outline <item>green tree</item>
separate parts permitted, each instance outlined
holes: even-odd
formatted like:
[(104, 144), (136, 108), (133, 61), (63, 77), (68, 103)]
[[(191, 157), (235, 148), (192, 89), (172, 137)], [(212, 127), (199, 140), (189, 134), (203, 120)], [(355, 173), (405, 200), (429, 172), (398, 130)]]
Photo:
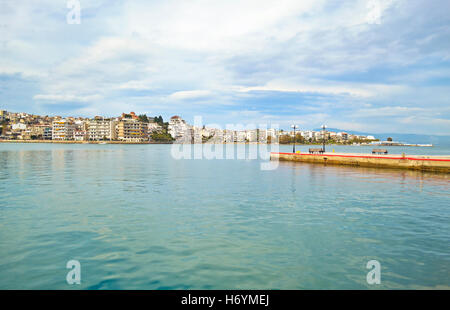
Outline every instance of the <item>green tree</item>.
[(165, 131), (161, 131), (163, 132), (153, 132), (151, 136), (151, 138), (153, 141), (160, 142), (170, 142), (174, 141), (174, 139), (170, 134)]
[(292, 139), (290, 135), (280, 135), (279, 139), (279, 143), (282, 144), (287, 144), (291, 143), (293, 139)]
[(139, 121), (146, 123), (149, 123), (149, 120), (146, 114), (143, 114), (138, 116)]
[(0, 124), (0, 134), (6, 133), (7, 127), (9, 123), (9, 121), (5, 119), (6, 120), (1, 121)]
[(295, 138), (295, 142), (300, 144), (304, 144), (306, 141), (304, 137), (300, 134), (296, 134)]
[(158, 124), (162, 126), (163, 126), (164, 121), (163, 120), (163, 119), (161, 115), (160, 116), (154, 117), (154, 121)]

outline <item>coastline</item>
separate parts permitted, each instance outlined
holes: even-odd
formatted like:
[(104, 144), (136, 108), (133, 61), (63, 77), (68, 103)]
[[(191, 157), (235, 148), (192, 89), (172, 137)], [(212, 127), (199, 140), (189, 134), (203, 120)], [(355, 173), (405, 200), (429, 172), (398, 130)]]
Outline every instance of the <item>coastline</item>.
[[(135, 141), (121, 141), (117, 140), (95, 141), (86, 141), (64, 140), (14, 140), (0, 139), (0, 143), (38, 143), (61, 144), (232, 144), (265, 145), (283, 145), (287, 146), (289, 145), (293, 146), (293, 143), (284, 143), (274, 142), (270, 143), (264, 142), (227, 142), (217, 143), (213, 142), (195, 143), (182, 143), (163, 141), (145, 141), (141, 142)], [(326, 146), (372, 146), (374, 147), (379, 146), (402, 147), (433, 147), (433, 145), (417, 144), (393, 144), (389, 145), (381, 144), (358, 144), (336, 143), (330, 143)], [(322, 146), (322, 143), (316, 142), (312, 142), (308, 143), (296, 143), (295, 146)]]
[(60, 144), (172, 144), (172, 142), (167, 142), (147, 141), (143, 142), (131, 141), (84, 141), (62, 140), (0, 140), (0, 143), (37, 143)]

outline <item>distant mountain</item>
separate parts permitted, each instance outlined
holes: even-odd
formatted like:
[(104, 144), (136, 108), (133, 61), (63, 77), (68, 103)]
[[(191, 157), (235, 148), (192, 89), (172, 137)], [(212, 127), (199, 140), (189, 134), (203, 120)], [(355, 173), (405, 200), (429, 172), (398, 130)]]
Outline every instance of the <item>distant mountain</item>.
[[(342, 132), (346, 132), (350, 134), (361, 135), (371, 135), (381, 140), (385, 140), (390, 137), (395, 141), (416, 144), (424, 144), (443, 145), (450, 146), (450, 136), (436, 135), (409, 134), (393, 133), (373, 133), (363, 132), (348, 130), (344, 130), (336, 128), (327, 128), (327, 131)], [(322, 129), (320, 128), (316, 129), (313, 131), (319, 131)]]

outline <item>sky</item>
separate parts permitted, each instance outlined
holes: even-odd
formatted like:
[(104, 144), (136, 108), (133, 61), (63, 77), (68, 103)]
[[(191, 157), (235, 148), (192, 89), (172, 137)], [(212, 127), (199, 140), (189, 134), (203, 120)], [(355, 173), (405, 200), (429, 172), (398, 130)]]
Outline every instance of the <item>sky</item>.
[(117, 116), (124, 112), (167, 117), (179, 115), (192, 125), (195, 116), (201, 116), (204, 124), (216, 124), (224, 128), (228, 124), (265, 124), (285, 128), (295, 123), (302, 129), (313, 129), (325, 124), (329, 127), (375, 133), (392, 132), (445, 135), (450, 133), (450, 0), (330, 0), (290, 0), (162, 1), (80, 0), (79, 24), (74, 13), (76, 0), (42, 0), (38, 1), (0, 0), (0, 109), (46, 115), (91, 117), (96, 115)]

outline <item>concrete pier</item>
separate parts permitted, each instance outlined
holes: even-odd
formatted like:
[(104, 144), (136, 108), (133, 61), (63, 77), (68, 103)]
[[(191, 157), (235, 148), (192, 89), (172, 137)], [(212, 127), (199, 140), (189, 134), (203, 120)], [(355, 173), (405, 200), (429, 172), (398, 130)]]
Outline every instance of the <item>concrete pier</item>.
[(346, 165), (366, 167), (392, 168), (409, 169), (450, 173), (450, 156), (407, 155), (397, 155), (376, 155), (356, 153), (326, 153), (320, 154), (298, 153), (270, 153), (271, 160), (290, 161), (306, 162), (313, 163), (337, 165)]

